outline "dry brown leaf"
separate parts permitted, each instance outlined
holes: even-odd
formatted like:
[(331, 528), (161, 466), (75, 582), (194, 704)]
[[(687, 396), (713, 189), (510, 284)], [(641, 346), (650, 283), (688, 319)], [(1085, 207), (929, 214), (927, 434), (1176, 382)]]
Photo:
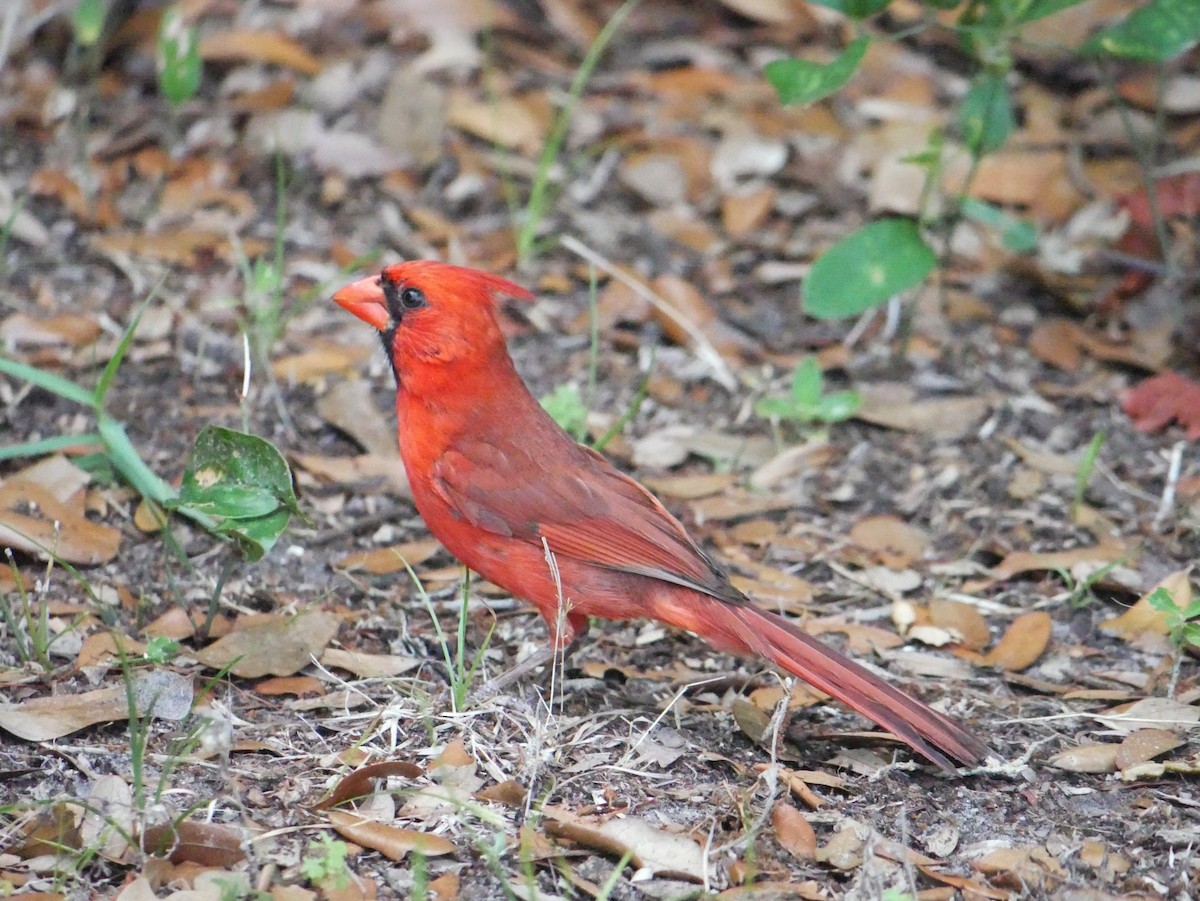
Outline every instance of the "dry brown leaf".
[(857, 387), (864, 401), (855, 414), (856, 418), (876, 425), (948, 439), (963, 437), (972, 431), (989, 410), (992, 401), (983, 397), (940, 397), (918, 400), (915, 389), (904, 383), (877, 383)]
[(1125, 770), (1166, 753), (1184, 744), (1184, 740), (1174, 731), (1156, 728), (1144, 728), (1130, 733), (1121, 743), (1115, 757), (1115, 764), (1118, 769)]
[(1062, 865), (1045, 847), (1034, 845), (997, 850), (972, 863), (973, 867), (983, 873), (1002, 878), (1008, 883), (1027, 892), (1031, 887), (1045, 889), (1048, 883), (1053, 884), (1068, 875)]
[(254, 691), (261, 695), (270, 696), (292, 695), (298, 697), (321, 695), (325, 694), (324, 684), (312, 676), (289, 676), (287, 677), (272, 677), (261, 681), (254, 686)]
[(1068, 772), (1085, 773), (1112, 773), (1117, 771), (1116, 758), (1121, 745), (1109, 742), (1084, 744), (1062, 750), (1050, 756), (1045, 763), (1051, 766)]
[(384, 488), (399, 497), (411, 498), (411, 490), (403, 464), (398, 455), (394, 454), (384, 456), (368, 453), (355, 456), (334, 457), (311, 454), (292, 454), (291, 458), (304, 473), (322, 481), (342, 485), (359, 485), (363, 483), (378, 483)]
[(313, 657), (318, 657), (337, 633), (339, 622), (335, 615), (317, 610), (293, 616), (269, 615), (249, 616), (239, 619), (233, 631), (217, 641), (195, 652), (193, 656), (203, 664), (215, 669), (228, 668), (235, 675), (245, 678), (259, 678), (267, 675), (286, 676), (294, 674), (308, 665)]
[(929, 544), (929, 538), (924, 532), (895, 516), (889, 515), (877, 515), (861, 519), (853, 525), (848, 536), (858, 547), (871, 553), (874, 558), (883, 565), (895, 569), (903, 569), (920, 560)]
[(416, 780), (424, 776), (425, 770), (419, 765), (406, 761), (394, 760), (365, 765), (355, 770), (340, 780), (327, 797), (323, 799), (311, 809), (318, 810), (327, 810), (338, 807), (350, 801), (365, 798), (376, 791), (375, 780), (384, 780), (390, 777), (398, 776), (408, 780)]
[(719, 494), (731, 486), (736, 479), (732, 473), (712, 473), (707, 474), (649, 477), (642, 480), (645, 485), (658, 495), (668, 498), (683, 500), (694, 500)]
[(991, 572), (992, 581), (1003, 581), (1025, 572), (1069, 570), (1080, 564), (1107, 564), (1120, 559), (1128, 553), (1123, 544), (1114, 540), (1107, 540), (1094, 546), (1078, 548), (1064, 551), (1040, 552), (1018, 551), (1007, 554), (1004, 558)]
[(761, 228), (770, 214), (776, 198), (776, 189), (770, 185), (729, 195), (722, 199), (721, 216), (723, 228), (728, 236), (735, 239), (746, 237)]
[(51, 553), (73, 564), (92, 565), (107, 562), (115, 557), (121, 541), (120, 530), (89, 520), (85, 514), (83, 488), (92, 478), (60, 455), (55, 455), (26, 468), (0, 483), (0, 544), (43, 557)]
[(1149, 603), (1149, 597), (1159, 588), (1165, 589), (1181, 612), (1192, 603), (1192, 591), (1190, 581), (1191, 567), (1169, 574), (1126, 611), (1101, 623), (1100, 629), (1107, 634), (1129, 642), (1147, 634), (1166, 636), (1169, 630), (1167, 613), (1156, 609)]
[(815, 859), (817, 842), (814, 829), (799, 810), (787, 803), (777, 801), (772, 811), (772, 824), (775, 831), (775, 836), (780, 845), (800, 860), (808, 861)]
[(208, 60), (235, 61), (249, 61), (276, 64), (308, 76), (317, 75), (324, 68), (320, 60), (292, 39), (281, 33), (260, 31), (223, 31), (202, 35), (199, 47), (201, 58)]
[(100, 325), (95, 319), (79, 311), (38, 318), (22, 312), (14, 313), (0, 322), (0, 343), (10, 346), (57, 346), (80, 347), (94, 341), (100, 334)]
[(390, 860), (397, 861), (403, 860), (409, 853), (415, 851), (430, 857), (454, 853), (457, 849), (456, 844), (441, 836), (397, 827), (364, 818), (348, 811), (333, 809), (328, 811), (328, 819), (339, 835), (357, 844), (378, 851)]
[(837, 831), (826, 845), (817, 849), (815, 859), (840, 870), (852, 870), (862, 866), (867, 839), (872, 835), (870, 828), (850, 818), (844, 818), (836, 827)]
[[(237, 256), (226, 233), (198, 228), (182, 227), (174, 230), (155, 233), (140, 231), (108, 231), (90, 236), (89, 241), (94, 251), (108, 257), (144, 256), (192, 269), (199, 267), (205, 254), (213, 254), (233, 263)], [(263, 256), (270, 250), (267, 242), (261, 239), (242, 236), (239, 240), (239, 252), (249, 258)]]
[(272, 360), (271, 369), (275, 377), (290, 384), (316, 381), (328, 375), (355, 372), (377, 349), (374, 345), (337, 343), (329, 341), (321, 341), (315, 343), (303, 352)]
[(436, 539), (424, 539), (378, 548), (354, 552), (332, 562), (334, 566), (351, 572), (362, 571), (377, 575), (387, 574), (404, 571), (407, 565), (416, 568), (442, 550), (442, 545)]
[(1143, 348), (1136, 343), (1118, 343), (1071, 320), (1050, 318), (1039, 322), (1030, 335), (1028, 346), (1032, 353), (1044, 362), (1069, 372), (1077, 371), (1086, 355), (1102, 361), (1117, 363), (1151, 371), (1159, 369), (1165, 361), (1155, 354), (1149, 346)]
[(346, 670), (361, 678), (390, 678), (401, 674), (419, 666), (422, 662), (419, 658), (399, 655), (370, 654), (334, 648), (327, 648), (320, 657), (321, 663), (327, 667)]
[[(17, 704), (0, 705), (0, 728), (20, 738), (30, 741), (48, 741), (68, 735), (95, 724), (127, 719), (130, 713), (127, 690), (124, 684), (77, 694), (64, 694), (31, 699)], [(134, 700), (139, 715), (149, 715), (179, 721), (190, 711), (192, 696), (191, 680), (165, 670), (159, 670), (135, 677), (133, 685)]]
[(519, 151), (532, 159), (541, 149), (548, 127), (550, 108), (545, 96), (540, 94), (507, 95), (484, 100), (478, 99), (469, 91), (461, 90), (451, 93), (447, 110), (447, 122), (452, 126), (492, 144)]
[(1017, 617), (1010, 625), (994, 648), (982, 658), (985, 664), (1009, 671), (1020, 671), (1033, 664), (1045, 651), (1051, 637), (1052, 621), (1048, 613), (1041, 611), (1031, 611)]
[(186, 820), (168, 825), (149, 827), (142, 836), (142, 845), (148, 853), (159, 855), (165, 854), (172, 863), (192, 862), (207, 867), (233, 867), (244, 859), (243, 843), (246, 837), (243, 831), (226, 825)]
[(780, 26), (794, 25), (809, 19), (811, 15), (800, 0), (721, 0), (722, 4), (742, 16), (756, 22), (767, 25)]
[(1161, 697), (1141, 698), (1129, 704), (1123, 704), (1102, 713), (1090, 713), (1091, 717), (1103, 723), (1111, 729), (1127, 735), (1141, 729), (1155, 729), (1187, 727), (1200, 722), (1200, 708), (1174, 699)]
[(985, 619), (976, 607), (969, 604), (947, 599), (935, 598), (929, 602), (929, 616), (932, 624), (951, 633), (961, 645), (972, 650), (981, 651), (990, 641), (990, 630)]
[(704, 852), (697, 843), (685, 835), (668, 832), (633, 816), (599, 822), (547, 804), (543, 809), (547, 834), (559, 838), (566, 838), (585, 847), (593, 848), (618, 857), (630, 851), (635, 866), (661, 876), (703, 882), (706, 871)]

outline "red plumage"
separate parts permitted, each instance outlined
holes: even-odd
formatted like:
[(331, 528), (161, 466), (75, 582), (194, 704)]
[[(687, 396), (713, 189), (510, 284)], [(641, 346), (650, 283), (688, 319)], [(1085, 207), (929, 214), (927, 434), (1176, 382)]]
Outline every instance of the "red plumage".
[[(756, 607), (694, 542), (683, 527), (645, 488), (569, 437), (531, 395), (516, 372), (494, 315), (497, 296), (532, 299), (522, 287), (490, 274), (425, 260), (389, 266), (378, 276), (361, 280), (335, 293), (334, 301), (380, 330), (396, 376), (399, 444), (417, 508), (431, 531), (462, 563), (536, 607), (546, 620), (556, 645), (565, 646), (592, 616), (613, 619), (652, 618), (696, 633), (720, 650), (761, 656), (859, 711), (941, 767), (952, 770), (953, 760), (974, 765), (983, 758), (987, 747), (956, 722), (896, 688), (775, 614)], [(546, 547), (552, 552), (559, 572), (556, 581), (546, 560)]]

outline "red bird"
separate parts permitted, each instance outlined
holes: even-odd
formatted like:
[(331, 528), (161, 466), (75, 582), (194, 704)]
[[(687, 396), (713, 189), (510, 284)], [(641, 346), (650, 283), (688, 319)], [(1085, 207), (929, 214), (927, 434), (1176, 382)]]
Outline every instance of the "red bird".
[[(395, 376), (400, 449), (417, 508), (434, 536), (465, 565), (538, 609), (548, 623), (555, 647), (564, 648), (587, 630), (589, 616), (619, 620), (648, 617), (697, 634), (721, 651), (761, 656), (845, 703), (894, 734), (942, 769), (981, 762), (987, 747), (956, 722), (896, 688), (799, 629), (785, 618), (754, 606), (654, 496), (593, 451), (578, 444), (544, 411), (517, 374), (496, 319), (495, 302), (499, 295), (531, 300), (532, 295), (516, 284), (488, 273), (431, 261), (394, 264), (335, 293), (333, 301), (379, 330)], [(553, 574), (547, 549), (558, 567)]]

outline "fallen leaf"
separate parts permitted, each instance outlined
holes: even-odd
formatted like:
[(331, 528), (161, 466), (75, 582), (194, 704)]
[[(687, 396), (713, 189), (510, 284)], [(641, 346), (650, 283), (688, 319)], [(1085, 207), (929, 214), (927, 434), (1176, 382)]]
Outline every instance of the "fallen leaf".
[(363, 766), (353, 771), (338, 782), (329, 795), (314, 806), (313, 810), (327, 810), (338, 807), (350, 801), (364, 798), (376, 791), (375, 781), (397, 776), (410, 780), (420, 779), (425, 773), (424, 768), (408, 761), (381, 761)]
[[(16, 704), (0, 705), (0, 728), (20, 738), (30, 741), (48, 741), (71, 734), (94, 724), (124, 720), (130, 716), (131, 710), (126, 686), (124, 684), (77, 694), (63, 694), (32, 699)], [(175, 721), (183, 719), (190, 711), (193, 694), (191, 680), (166, 670), (158, 670), (135, 678), (133, 684), (134, 707), (138, 715), (150, 715)]]
[(1138, 700), (1130, 704), (1121, 705), (1103, 713), (1093, 713), (1089, 715), (1112, 729), (1127, 735), (1141, 729), (1158, 729), (1176, 727), (1186, 727), (1200, 722), (1200, 708), (1170, 698), (1152, 697)]
[(377, 575), (387, 574), (404, 571), (407, 566), (415, 568), (429, 559), (442, 550), (442, 545), (435, 539), (424, 539), (378, 548), (355, 552), (333, 561), (333, 566), (350, 572), (363, 571)]
[(1110, 743), (1088, 743), (1065, 749), (1050, 756), (1046, 761), (1048, 765), (1068, 772), (1085, 773), (1112, 773), (1117, 771), (1116, 758), (1121, 745)]
[(1041, 611), (1031, 611), (1017, 617), (1010, 625), (994, 648), (982, 658), (985, 664), (1009, 671), (1020, 671), (1031, 665), (1044, 653), (1051, 637), (1052, 621), (1048, 613)]
[(1165, 372), (1143, 381), (1124, 395), (1121, 402), (1122, 408), (1139, 431), (1148, 432), (1158, 431), (1174, 420), (1186, 428), (1186, 437), (1191, 440), (1200, 440), (1200, 384), (1175, 372)]
[(1137, 730), (1127, 735), (1120, 745), (1115, 758), (1115, 764), (1118, 769), (1125, 770), (1166, 753), (1184, 744), (1184, 740), (1176, 733), (1170, 730), (1155, 728), (1146, 728)]
[(333, 809), (327, 813), (330, 822), (339, 835), (357, 844), (378, 851), (390, 860), (401, 861), (411, 852), (416, 851), (428, 857), (439, 856), (453, 853), (458, 849), (454, 843), (441, 836), (393, 826), (364, 818), (348, 811)]
[(938, 438), (950, 439), (963, 437), (973, 431), (990, 409), (991, 400), (981, 397), (940, 397), (918, 400), (915, 388), (903, 383), (877, 383), (857, 386), (864, 400), (854, 415), (858, 419), (885, 427), (924, 434)]
[(185, 820), (167, 825), (148, 827), (142, 837), (141, 846), (152, 855), (164, 855), (173, 863), (191, 862), (207, 867), (231, 867), (241, 862), (245, 857), (243, 849), (246, 838), (244, 831), (226, 825)]
[(947, 599), (935, 598), (929, 602), (929, 612), (931, 623), (950, 632), (961, 645), (972, 650), (981, 651), (990, 642), (990, 630), (985, 619), (976, 607), (969, 604)]
[(208, 667), (216, 669), (228, 668), (235, 675), (245, 678), (259, 678), (267, 675), (290, 676), (308, 665), (313, 657), (318, 657), (337, 633), (339, 623), (334, 615), (319, 610), (292, 616), (270, 615), (243, 617), (229, 634), (192, 654), (195, 658)]
[[(272, 373), (277, 378), (289, 384), (312, 382), (331, 374), (353, 373), (378, 349), (372, 345), (317, 342), (302, 352), (273, 360), (271, 364)], [(318, 401), (318, 412), (320, 412), (320, 401)]]
[(809, 861), (815, 859), (817, 842), (815, 832), (812, 826), (798, 809), (783, 802), (777, 802), (772, 811), (772, 823), (778, 843), (801, 861)]
[(54, 455), (22, 470), (0, 483), (0, 544), (43, 557), (52, 554), (72, 564), (93, 565), (107, 562), (116, 556), (121, 540), (120, 531), (104, 524), (94, 522), (86, 516), (83, 488), (92, 478), (61, 455)]
[(391, 678), (415, 668), (421, 664), (422, 660), (415, 657), (400, 655), (370, 654), (335, 648), (327, 648), (320, 657), (321, 663), (327, 667), (346, 670), (361, 678)]
[(599, 822), (547, 804), (542, 810), (547, 834), (572, 841), (619, 857), (629, 852), (635, 865), (655, 875), (703, 882), (707, 870), (703, 850), (696, 842), (684, 835), (668, 832), (636, 817), (626, 816)]
[(1166, 636), (1169, 632), (1167, 612), (1156, 609), (1150, 604), (1149, 598), (1159, 588), (1165, 589), (1181, 612), (1192, 603), (1192, 591), (1190, 581), (1191, 567), (1169, 574), (1128, 609), (1118, 616), (1109, 619), (1100, 624), (1101, 631), (1127, 641), (1132, 641), (1146, 634)]
[(275, 64), (308, 76), (317, 75), (323, 67), (321, 61), (292, 39), (281, 33), (261, 31), (220, 31), (203, 35), (198, 46), (202, 58), (208, 60), (235, 61), (251, 61)]
[(895, 569), (904, 569), (920, 559), (929, 545), (929, 538), (919, 529), (893, 515), (878, 515), (864, 518), (855, 523), (848, 536), (857, 546), (869, 552), (883, 565)]

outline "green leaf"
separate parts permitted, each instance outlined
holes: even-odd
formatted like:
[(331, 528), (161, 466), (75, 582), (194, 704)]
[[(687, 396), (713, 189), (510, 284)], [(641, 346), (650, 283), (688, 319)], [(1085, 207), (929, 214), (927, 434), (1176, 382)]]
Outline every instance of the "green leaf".
[(269, 551), (285, 528), (292, 513), (299, 514), (289, 467), (279, 451), (269, 442), (256, 436), (217, 426), (207, 426), (199, 435), (188, 459), (178, 497), (166, 506), (182, 508), (219, 518), (215, 530), (234, 539), (247, 560), (253, 562)]
[(72, 19), (72, 25), (76, 42), (83, 47), (90, 47), (96, 44), (102, 34), (105, 20), (108, 12), (108, 0), (78, 0)]
[(890, 0), (810, 0), (815, 4), (836, 10), (853, 19), (860, 20), (867, 18), (883, 10), (889, 4)]
[(0, 373), (29, 383), (74, 402), (90, 407), (94, 406), (94, 394), (71, 381), (53, 373), (0, 356)]
[(1006, 249), (1015, 253), (1028, 252), (1036, 248), (1039, 235), (1037, 228), (1034, 224), (1013, 216), (991, 204), (976, 198), (966, 197), (962, 199), (961, 208), (964, 215), (977, 222), (1000, 233), (1001, 241)]
[(1147, 597), (1147, 601), (1151, 607), (1161, 612), (1178, 614), (1182, 612), (1176, 604), (1172, 594), (1166, 588), (1159, 586)]
[(202, 61), (199, 50), (198, 29), (185, 23), (178, 9), (173, 7), (162, 16), (157, 37), (157, 60), (160, 89), (163, 95), (174, 107), (192, 98), (198, 90), (202, 72)]
[(1195, 646), (1200, 646), (1200, 623), (1190, 622), (1184, 625), (1180, 633), (1180, 644), (1189, 644)]
[(816, 406), (813, 418), (828, 422), (838, 422), (848, 419), (856, 413), (862, 404), (862, 397), (857, 391), (847, 390), (828, 393), (822, 397)]
[(858, 230), (831, 247), (815, 261), (803, 285), (803, 302), (806, 312), (819, 319), (841, 318), (856, 315), (886, 302), (892, 297), (920, 283), (936, 266), (936, 256), (920, 235), (916, 222), (908, 219), (890, 218), (872, 223)]
[(977, 157), (996, 151), (1006, 142), (1015, 125), (1009, 90), (1004, 76), (985, 72), (975, 78), (958, 112), (959, 124), (964, 143), (972, 154)]
[(578, 440), (582, 440), (585, 430), (588, 411), (578, 387), (570, 383), (565, 383), (556, 387), (553, 392), (540, 399), (541, 405), (560, 426)]
[(791, 387), (791, 400), (794, 407), (800, 408), (813, 406), (820, 400), (823, 386), (823, 375), (819, 363), (815, 357), (809, 355), (797, 365), (793, 375)]
[(1182, 54), (1200, 41), (1200, 5), (1194, 0), (1153, 0), (1128, 15), (1124, 20), (1097, 33), (1079, 49), (1084, 55), (1107, 55), (1138, 60), (1164, 62)]
[(853, 41), (833, 60), (826, 64), (821, 64), (799, 59), (775, 60), (764, 67), (764, 74), (777, 92), (781, 103), (786, 105), (807, 104), (821, 99), (837, 91), (850, 80), (863, 58), (870, 40), (863, 37)]
[(759, 398), (754, 407), (756, 415), (766, 418), (783, 420), (796, 418), (796, 407), (790, 398), (774, 396)]

